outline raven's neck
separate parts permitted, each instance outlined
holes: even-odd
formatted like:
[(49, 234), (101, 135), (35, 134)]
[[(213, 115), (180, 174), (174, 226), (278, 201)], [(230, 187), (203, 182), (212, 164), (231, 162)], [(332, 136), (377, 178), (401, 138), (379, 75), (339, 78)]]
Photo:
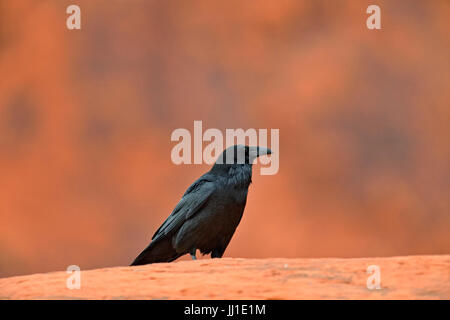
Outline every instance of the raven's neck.
[(240, 187), (248, 188), (252, 181), (252, 164), (214, 164), (210, 172), (227, 180), (227, 184), (234, 185)]

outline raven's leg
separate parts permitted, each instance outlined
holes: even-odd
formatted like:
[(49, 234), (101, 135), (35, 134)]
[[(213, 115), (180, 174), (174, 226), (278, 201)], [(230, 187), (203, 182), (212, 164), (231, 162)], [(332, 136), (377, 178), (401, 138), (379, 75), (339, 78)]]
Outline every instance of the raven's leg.
[(211, 254), (211, 258), (221, 258), (223, 255), (225, 250), (221, 248), (216, 248), (212, 250)]
[(196, 255), (196, 249), (194, 246), (190, 251), (190, 253), (192, 260), (197, 260)]

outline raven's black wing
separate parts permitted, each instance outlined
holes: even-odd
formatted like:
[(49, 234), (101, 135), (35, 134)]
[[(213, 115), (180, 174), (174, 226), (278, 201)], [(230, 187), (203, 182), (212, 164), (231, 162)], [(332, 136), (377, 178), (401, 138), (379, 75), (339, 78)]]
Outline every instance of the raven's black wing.
[(179, 229), (183, 223), (195, 214), (200, 209), (204, 206), (215, 189), (214, 177), (207, 173), (201, 177), (190, 186), (185, 193), (182, 198), (168, 218), (165, 221), (158, 229), (152, 237), (153, 243), (164, 237), (173, 231)]

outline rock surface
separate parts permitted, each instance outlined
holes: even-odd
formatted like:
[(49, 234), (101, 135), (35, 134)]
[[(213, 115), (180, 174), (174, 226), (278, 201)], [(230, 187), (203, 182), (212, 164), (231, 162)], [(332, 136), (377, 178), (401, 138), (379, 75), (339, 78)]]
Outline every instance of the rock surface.
[[(236, 259), (228, 258), (211, 260), (207, 259), (131, 267), (119, 267), (81, 271), (81, 289), (67, 289), (66, 282), (70, 275), (65, 271), (14, 277), (0, 279), (0, 299), (7, 299), (450, 299), (450, 255), (436, 255), (434, 256), (414, 256), (383, 258), (338, 259), (334, 258), (318, 259), (286, 259), (282, 258), (264, 259)], [(367, 268), (372, 265), (380, 266), (381, 289), (368, 290), (366, 283), (369, 276)]]

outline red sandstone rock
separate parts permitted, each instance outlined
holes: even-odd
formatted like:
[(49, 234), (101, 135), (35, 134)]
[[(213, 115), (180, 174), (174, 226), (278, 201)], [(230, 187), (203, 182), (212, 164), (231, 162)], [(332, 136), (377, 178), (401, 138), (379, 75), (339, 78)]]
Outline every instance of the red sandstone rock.
[[(434, 256), (414, 256), (383, 258), (338, 259), (334, 258), (320, 259), (235, 259), (229, 258), (209, 260), (186, 261), (133, 267), (120, 267), (81, 271), (81, 288), (71, 290), (66, 287), (66, 280), (69, 276), (65, 271), (0, 279), (0, 299), (7, 299), (450, 299), (450, 255), (436, 255)], [(369, 290), (366, 286), (368, 275), (366, 270), (369, 265), (379, 265), (381, 272), (381, 289)]]

